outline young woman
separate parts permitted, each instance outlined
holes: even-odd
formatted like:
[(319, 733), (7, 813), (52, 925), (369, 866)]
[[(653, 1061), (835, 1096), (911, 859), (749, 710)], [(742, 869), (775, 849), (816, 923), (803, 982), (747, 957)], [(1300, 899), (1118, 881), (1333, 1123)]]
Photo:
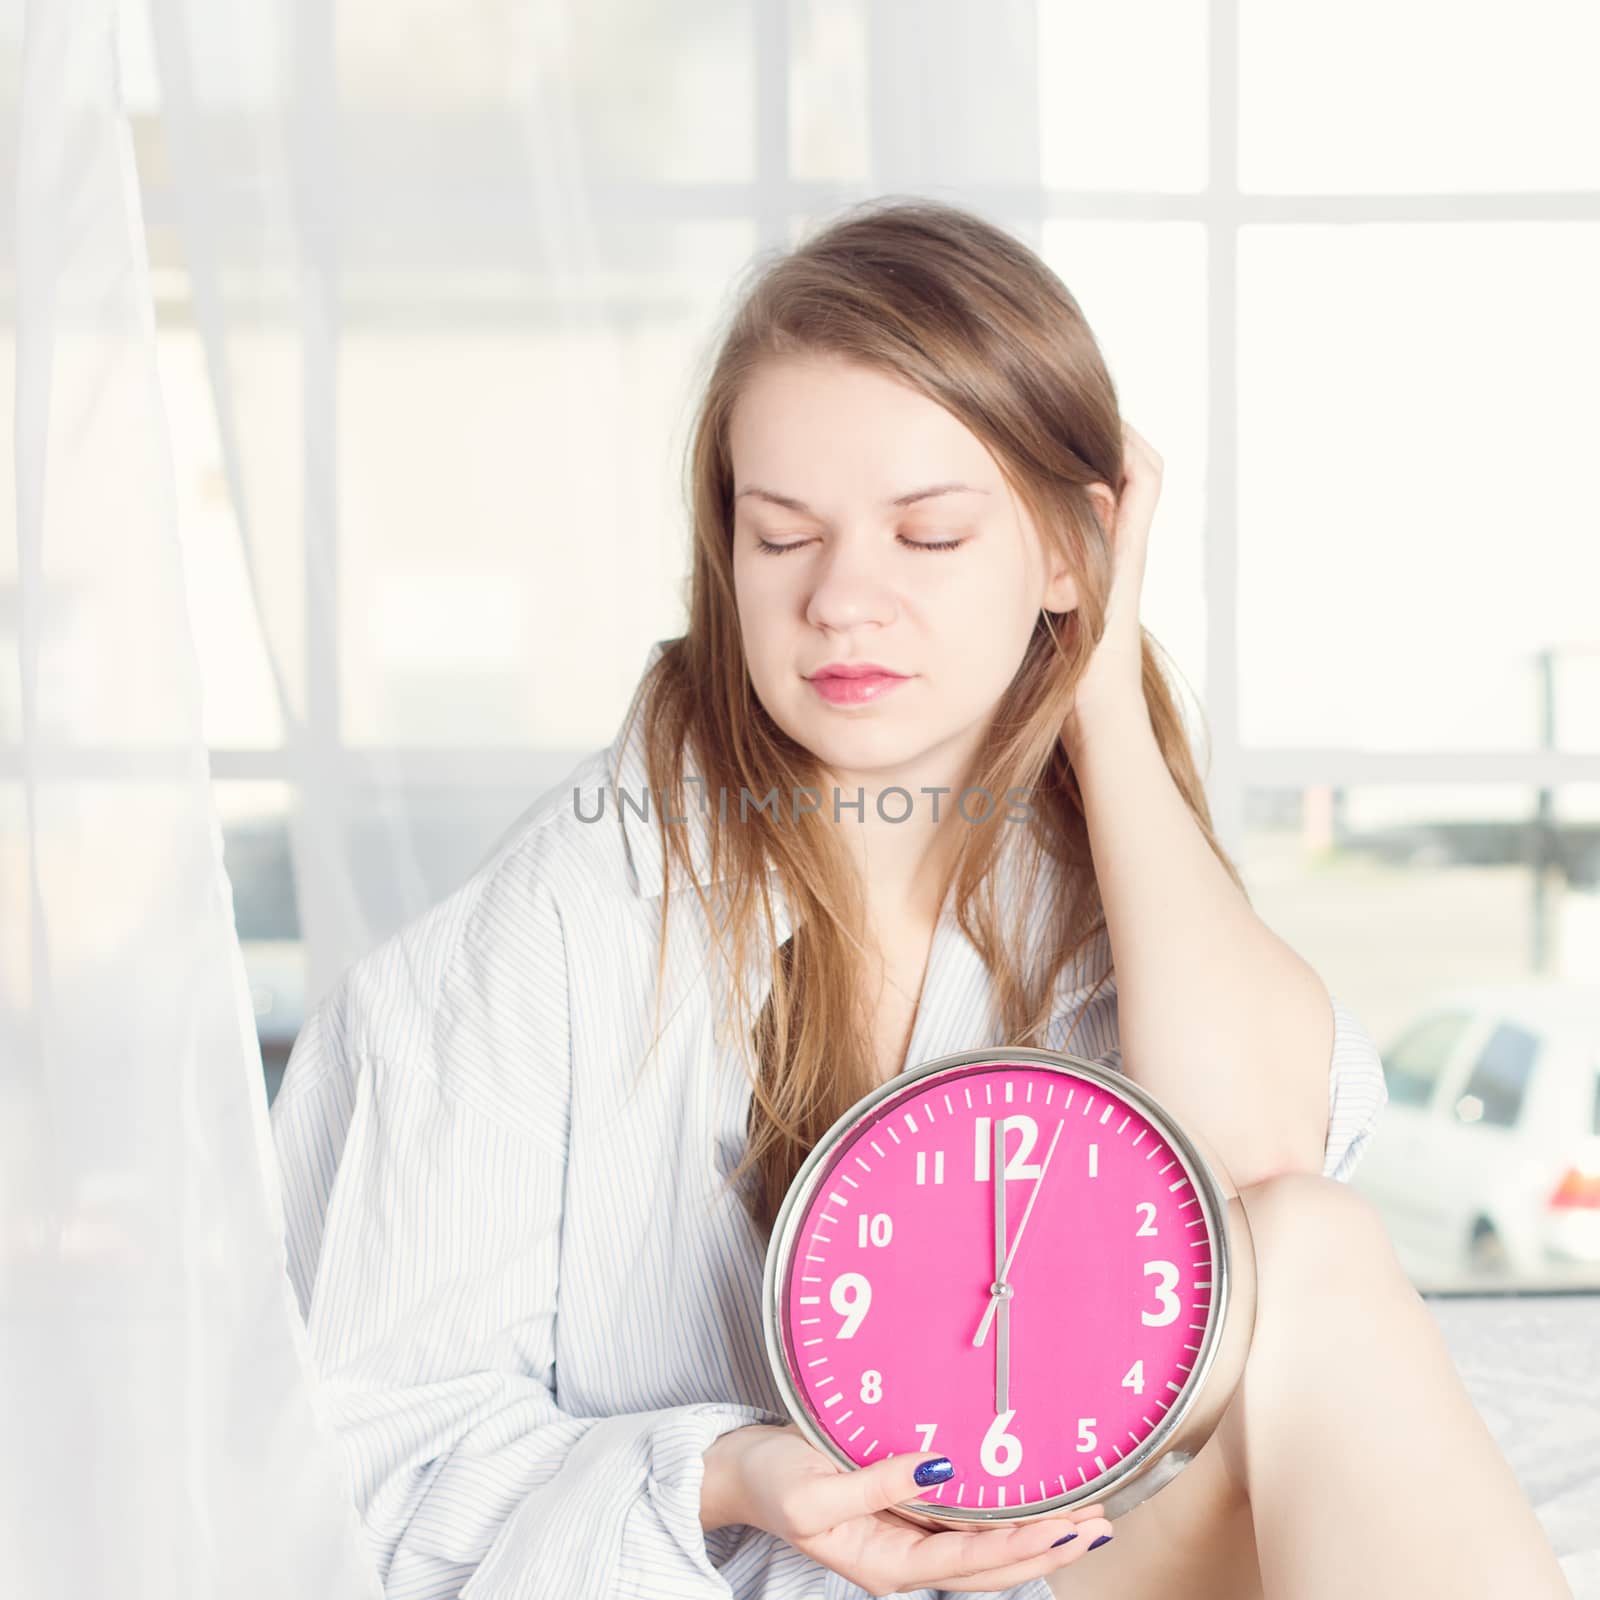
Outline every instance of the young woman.
[[(1377, 1054), (1355, 1020), (1257, 916), (1214, 834), (1180, 717), (1137, 612), (1160, 459), (1120, 418), (1112, 384), (1075, 301), (1033, 253), (978, 217), (928, 202), (863, 206), (761, 272), (725, 334), (692, 440), (693, 561), (686, 635), (657, 645), (618, 738), (527, 814), (462, 888), (349, 969), (303, 1030), (272, 1112), (286, 1195), (290, 1271), (387, 1594), (410, 1597), (766, 1597), (1005, 1592), (1083, 1596), (1281, 1596), (1567, 1593), (1553, 1555), (1369, 1205), (1345, 1184), (1386, 1098)], [(1246, 1374), (1213, 1440), (1170, 1485), (1112, 1526), (1094, 1505), (1024, 1527), (925, 1532), (887, 1511), (940, 1479), (938, 1459), (910, 1451), (842, 1472), (789, 1423), (764, 1354), (760, 1297), (763, 1257), (778, 1203), (815, 1140), (872, 1085), (946, 1052), (999, 1043), (1065, 1049), (1124, 1070), (1204, 1138), (1249, 1213), (1259, 1274), (1257, 1326)]]

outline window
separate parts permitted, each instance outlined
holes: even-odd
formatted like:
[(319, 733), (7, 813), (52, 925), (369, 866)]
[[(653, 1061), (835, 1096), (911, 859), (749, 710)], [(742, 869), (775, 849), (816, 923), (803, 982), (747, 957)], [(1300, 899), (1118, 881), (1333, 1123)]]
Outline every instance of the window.
[(1537, 1036), (1514, 1024), (1502, 1023), (1497, 1026), (1477, 1061), (1456, 1110), (1460, 1120), (1513, 1128), (1519, 1118), (1527, 1085), (1539, 1052), (1540, 1042)]
[[(854, 0), (797, 0), (779, 12), (694, 0), (660, 24), (599, 4), (548, 36), (534, 8), (487, 0), (420, 44), (372, 0), (352, 0), (290, 52), (264, 37), (208, 127), (215, 261), (187, 254), (155, 76), (126, 51), (182, 523), (210, 604), (195, 609), (213, 771), (222, 786), (278, 782), (320, 838), (378, 841), (359, 869), (375, 927), (394, 924), (411, 885), (387, 870), (384, 806), (406, 810), (429, 893), (444, 892), (527, 804), (612, 731), (650, 642), (678, 630), (688, 543), (680, 471), (689, 402), (716, 322), (754, 253), (784, 246), (842, 204), (880, 190), (945, 196), (1000, 221), (1038, 250), (1083, 303), (1130, 418), (1167, 461), (1141, 614), (1206, 718), (1202, 776), (1217, 836), (1240, 863), (1257, 909), (1384, 1041), (1392, 1104), (1425, 1104), (1464, 1023), (1432, 991), (1600, 969), (1600, 542), (1579, 536), (1600, 514), (1588, 444), (1600, 429), (1596, 99), (1585, 76), (1592, 7), (1537, 0), (1509, 31), (1493, 13), (1457, 7), (1399, 20), (1372, 1), (1324, 15), (1254, 0), (1224, 10), (1172, 0), (1037, 9), (1036, 28), (997, 27), (980, 6), (967, 27), (926, 35), (914, 10)], [(338, 160), (284, 165), (250, 121), (282, 103), (337, 131)], [(243, 833), (231, 840), (239, 916), (265, 961), (293, 909), (250, 871)], [(1484, 1120), (1516, 1113), (1514, 1060), (1482, 1062)], [(286, 710), (340, 781), (309, 792), (285, 732)], [(559, 148), (581, 229), (537, 208)], [(258, 617), (237, 549), (238, 495), (255, 540)], [(214, 371), (231, 384), (234, 464), (217, 429)], [(210, 304), (224, 323), (215, 366), (205, 360), (196, 309)], [(273, 640), (282, 682), (265, 670), (261, 633)], [(148, 0), (121, 10), (142, 39)]]
[(1394, 1046), (1383, 1054), (1383, 1065), (1391, 1104), (1424, 1107), (1432, 1100), (1437, 1084), (1470, 1020), (1468, 1012), (1452, 1012), (1427, 1018), (1412, 1029)]

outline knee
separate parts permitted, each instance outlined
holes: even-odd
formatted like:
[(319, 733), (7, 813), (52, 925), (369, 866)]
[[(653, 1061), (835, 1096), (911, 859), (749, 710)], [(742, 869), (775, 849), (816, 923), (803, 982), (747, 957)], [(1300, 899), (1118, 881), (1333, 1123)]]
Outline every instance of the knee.
[(1258, 1291), (1271, 1292), (1281, 1289), (1308, 1294), (1313, 1302), (1324, 1298), (1316, 1292), (1358, 1288), (1370, 1290), (1382, 1285), (1410, 1287), (1380, 1212), (1368, 1197), (1343, 1182), (1315, 1174), (1295, 1172), (1277, 1175), (1241, 1189), (1237, 1195), (1248, 1222), (1256, 1264)]

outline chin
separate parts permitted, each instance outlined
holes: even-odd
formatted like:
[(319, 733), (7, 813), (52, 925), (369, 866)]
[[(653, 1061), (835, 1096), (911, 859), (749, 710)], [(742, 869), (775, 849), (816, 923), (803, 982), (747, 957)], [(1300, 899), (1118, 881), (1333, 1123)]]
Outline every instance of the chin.
[(828, 768), (863, 779), (879, 773), (891, 782), (926, 751), (930, 744), (926, 728), (918, 728), (913, 735), (908, 729), (882, 725), (847, 728), (824, 728), (811, 721), (794, 736)]

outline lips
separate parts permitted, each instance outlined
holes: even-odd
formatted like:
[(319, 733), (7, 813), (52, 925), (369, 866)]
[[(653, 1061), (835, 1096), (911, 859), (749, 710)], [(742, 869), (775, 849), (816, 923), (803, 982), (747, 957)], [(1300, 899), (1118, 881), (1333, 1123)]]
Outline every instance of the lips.
[(876, 677), (882, 677), (898, 679), (906, 676), (879, 664), (870, 662), (841, 662), (825, 665), (809, 676), (813, 681), (834, 678), (846, 679)]
[(877, 701), (894, 692), (904, 683), (910, 680), (909, 676), (893, 672), (875, 663), (833, 663), (820, 669), (806, 680), (822, 700), (835, 707), (861, 706)]

